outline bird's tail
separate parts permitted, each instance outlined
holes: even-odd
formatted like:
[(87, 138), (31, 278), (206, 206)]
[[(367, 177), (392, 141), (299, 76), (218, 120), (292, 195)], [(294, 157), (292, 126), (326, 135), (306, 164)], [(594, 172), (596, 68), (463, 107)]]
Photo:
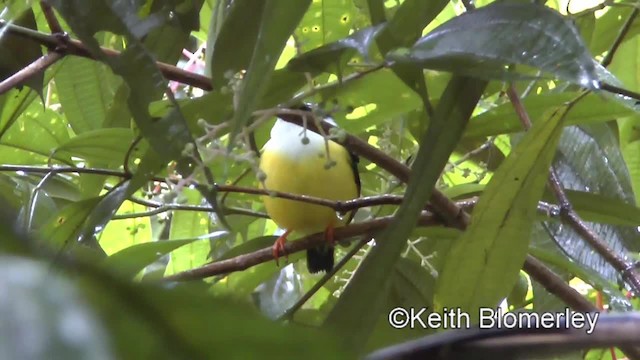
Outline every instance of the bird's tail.
[(327, 245), (311, 248), (307, 250), (307, 266), (310, 273), (316, 273), (322, 271), (327, 272), (332, 270), (334, 263), (334, 248)]

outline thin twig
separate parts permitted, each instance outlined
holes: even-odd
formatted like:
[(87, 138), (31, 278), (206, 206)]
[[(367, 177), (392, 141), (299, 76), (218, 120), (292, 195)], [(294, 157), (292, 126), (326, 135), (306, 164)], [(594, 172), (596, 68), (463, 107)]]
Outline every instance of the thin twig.
[(305, 99), (314, 95), (323, 90), (324, 90), (336, 87), (341, 87), (350, 82), (354, 81), (363, 77), (369, 74), (385, 68), (387, 66), (384, 64), (379, 64), (361, 72), (356, 72), (337, 80), (333, 82), (317, 86), (305, 92), (303, 92), (293, 97), (293, 98), (283, 105), (285, 107), (289, 107), (294, 106), (301, 103)]
[(49, 27), (52, 33), (62, 33), (64, 32), (51, 6), (44, 1), (40, 1), (40, 5)]
[(49, 52), (4, 80), (0, 84), (0, 95), (18, 86), (24, 85), (26, 81), (30, 79), (36, 75), (41, 73), (63, 57), (63, 55), (56, 52)]
[[(0, 20), (0, 28), (7, 28), (7, 33), (36, 41), (45, 46), (51, 50), (92, 59), (96, 59), (87, 48), (78, 40), (66, 38), (65, 36), (47, 34)], [(156, 62), (157, 67), (168, 80), (176, 81), (208, 91), (212, 90), (211, 80), (205, 76), (184, 70), (168, 64), (160, 62)], [(120, 55), (120, 52), (107, 48), (101, 47), (101, 50), (105, 55), (115, 57)]]

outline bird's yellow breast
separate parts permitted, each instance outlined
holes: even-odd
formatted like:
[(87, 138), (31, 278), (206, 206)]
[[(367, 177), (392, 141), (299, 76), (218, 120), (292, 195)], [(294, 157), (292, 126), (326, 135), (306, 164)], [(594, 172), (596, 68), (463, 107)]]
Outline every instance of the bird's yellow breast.
[[(343, 201), (358, 197), (358, 192), (348, 152), (341, 146), (335, 142), (329, 141), (329, 154), (335, 165), (327, 167), (327, 156), (323, 139), (321, 144), (314, 140), (304, 146), (296, 137), (289, 147), (266, 145), (260, 161), (260, 168), (266, 175), (265, 185), (267, 190), (281, 191), (295, 194), (312, 196), (337, 201)], [(264, 196), (263, 200), (268, 214), (281, 228), (309, 233), (322, 231), (329, 225), (338, 226), (343, 224), (344, 220), (339, 219), (333, 209), (318, 205), (268, 196)], [(279, 140), (271, 138), (270, 142)]]

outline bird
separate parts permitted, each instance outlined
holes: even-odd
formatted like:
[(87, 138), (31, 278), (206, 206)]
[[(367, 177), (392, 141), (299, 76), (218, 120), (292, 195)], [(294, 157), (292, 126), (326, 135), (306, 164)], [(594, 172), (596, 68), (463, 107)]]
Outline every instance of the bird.
[[(270, 138), (263, 147), (259, 167), (264, 176), (262, 184), (267, 191), (276, 191), (309, 196), (336, 201), (351, 200), (360, 196), (361, 186), (357, 165), (358, 157), (339, 144), (312, 131), (307, 131), (301, 126), (278, 118), (270, 131)], [(268, 216), (285, 232), (273, 243), (273, 255), (277, 262), (287, 240), (287, 236), (294, 231), (305, 235), (323, 231), (326, 244), (307, 250), (306, 256), (309, 273), (328, 272), (332, 270), (334, 263), (334, 243), (333, 232), (335, 227), (345, 225), (353, 219), (354, 212), (340, 216), (330, 207), (266, 195), (262, 197)]]

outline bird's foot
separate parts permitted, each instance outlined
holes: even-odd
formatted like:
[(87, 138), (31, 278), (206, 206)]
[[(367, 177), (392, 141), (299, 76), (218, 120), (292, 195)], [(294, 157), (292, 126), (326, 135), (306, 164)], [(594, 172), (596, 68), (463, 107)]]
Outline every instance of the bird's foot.
[(287, 237), (291, 231), (292, 230), (286, 230), (285, 233), (280, 236), (274, 243), (272, 248), (273, 256), (276, 262), (276, 265), (279, 266), (279, 258), (282, 252), (283, 255), (284, 254), (286, 260), (288, 263), (288, 255), (285, 250), (285, 246), (287, 239)]
[(332, 247), (334, 247), (336, 240), (335, 242), (334, 233), (334, 229), (333, 225), (328, 225), (330, 226), (327, 226), (324, 232), (324, 238), (327, 243)]

